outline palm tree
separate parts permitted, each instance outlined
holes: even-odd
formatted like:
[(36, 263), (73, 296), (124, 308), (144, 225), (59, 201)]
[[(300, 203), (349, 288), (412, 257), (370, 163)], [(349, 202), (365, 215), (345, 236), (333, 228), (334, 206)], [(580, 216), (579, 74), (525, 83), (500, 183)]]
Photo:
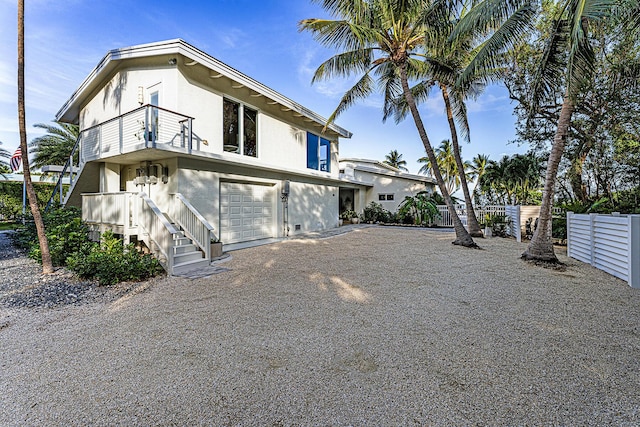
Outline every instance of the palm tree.
[(479, 182), (482, 177), (485, 173), (486, 167), (489, 161), (489, 155), (479, 154), (473, 158), (471, 162), (470, 175), (471, 179), (476, 181), (473, 189), (472, 194), (476, 195), (476, 191)]
[[(10, 158), (11, 155), (6, 149), (0, 148), (0, 174), (9, 173), (9, 170), (10, 171), (8, 162), (7, 161), (1, 159), (6, 159)], [(0, 142), (0, 145), (2, 145), (2, 142)]]
[[(609, 15), (617, 4), (618, 0), (558, 0), (551, 3), (553, 11), (549, 21), (551, 25), (546, 36), (546, 46), (540, 58), (531, 91), (532, 95), (531, 106), (539, 105), (541, 100), (556, 91), (559, 86), (564, 88), (560, 113), (548, 160), (538, 227), (527, 249), (522, 255), (523, 259), (558, 263), (554, 252), (551, 235), (552, 209), (554, 190), (559, 163), (563, 153), (578, 95), (585, 82), (590, 79), (594, 68), (594, 55), (588, 35), (589, 25)], [(507, 2), (492, 0), (485, 0), (476, 3), (469, 13), (462, 19), (454, 36), (470, 32), (482, 38), (484, 43), (459, 80), (461, 84), (470, 81), (480, 68), (496, 67), (504, 57), (505, 48), (513, 45), (528, 34), (532, 22), (531, 13), (538, 4), (532, 0), (514, 0)], [(623, 2), (637, 5), (637, 0)]]
[(20, 146), (23, 154), (22, 159), (25, 185), (31, 211), (36, 226), (42, 259), (43, 274), (50, 274), (54, 272), (47, 239), (45, 232), (44, 225), (37, 202), (36, 195), (33, 185), (29, 168), (26, 128), (25, 105), (24, 50), (24, 0), (18, 0), (18, 115), (20, 139)]
[(396, 150), (393, 150), (388, 153), (390, 154), (385, 155), (385, 159), (383, 163), (393, 167), (400, 170), (407, 171), (408, 173), (408, 169), (406, 167), (407, 162), (401, 158), (404, 156)]
[(29, 143), (30, 153), (34, 155), (31, 164), (33, 169), (48, 165), (58, 165), (62, 166), (66, 164), (77, 140), (79, 133), (78, 126), (72, 124), (57, 122), (53, 125), (38, 123), (33, 126), (39, 128), (46, 130), (47, 134), (34, 139)]
[[(460, 189), (461, 185), (461, 181), (456, 158), (453, 146), (450, 140), (442, 140), (440, 146), (435, 149), (437, 164), (441, 172), (447, 188), (450, 194)], [(425, 156), (418, 159), (418, 163), (424, 163), (418, 173), (430, 174), (434, 171), (428, 157)], [(472, 165), (467, 161), (463, 163), (465, 180), (470, 180), (467, 172)]]
[(422, 0), (363, 0), (355, 2), (351, 0), (317, 0), (322, 6), (339, 19), (308, 19), (300, 22), (300, 29), (312, 32), (315, 38), (322, 44), (342, 51), (320, 65), (316, 71), (313, 81), (334, 77), (343, 77), (355, 74), (361, 75), (353, 87), (344, 94), (336, 109), (328, 119), (328, 123), (334, 121), (336, 117), (357, 101), (369, 97), (379, 86), (384, 94), (384, 113), (394, 110), (394, 99), (403, 96), (411, 114), (428, 157), (433, 165), (433, 173), (453, 220), (457, 238), (453, 243), (471, 247), (477, 247), (457, 215), (454, 206), (439, 169), (435, 155), (409, 85), (409, 79), (414, 79), (421, 75), (422, 62), (415, 58), (420, 55), (424, 56), (424, 37), (429, 21), (440, 13), (448, 12), (449, 2), (442, 2)]

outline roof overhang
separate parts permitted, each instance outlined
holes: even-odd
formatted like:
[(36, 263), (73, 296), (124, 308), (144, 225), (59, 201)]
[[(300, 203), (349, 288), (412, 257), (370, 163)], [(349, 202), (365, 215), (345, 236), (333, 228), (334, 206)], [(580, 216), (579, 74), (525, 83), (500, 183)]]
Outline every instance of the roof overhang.
[(429, 184), (437, 184), (434, 178), (429, 176), (410, 174), (376, 160), (351, 158), (339, 159), (339, 163), (354, 163), (354, 170), (399, 178), (423, 182)]
[[(108, 52), (56, 114), (56, 120), (64, 122), (77, 123), (83, 101), (105, 81), (118, 67), (124, 60), (169, 55), (181, 55), (189, 61), (186, 65), (200, 64), (208, 68), (216, 75), (224, 76), (279, 104), (284, 108), (324, 127), (327, 121), (325, 118), (283, 95), (218, 60), (181, 39), (176, 39), (111, 50)], [(343, 128), (332, 123), (326, 128), (345, 138), (350, 138), (352, 133)]]

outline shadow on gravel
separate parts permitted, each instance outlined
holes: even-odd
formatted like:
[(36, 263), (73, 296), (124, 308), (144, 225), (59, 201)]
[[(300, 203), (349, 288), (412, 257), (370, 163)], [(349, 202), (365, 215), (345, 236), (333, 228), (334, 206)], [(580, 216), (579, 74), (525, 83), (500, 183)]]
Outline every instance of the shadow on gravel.
[(0, 232), (0, 260), (9, 260), (25, 256), (19, 249), (14, 248), (11, 236), (15, 231), (5, 230)]

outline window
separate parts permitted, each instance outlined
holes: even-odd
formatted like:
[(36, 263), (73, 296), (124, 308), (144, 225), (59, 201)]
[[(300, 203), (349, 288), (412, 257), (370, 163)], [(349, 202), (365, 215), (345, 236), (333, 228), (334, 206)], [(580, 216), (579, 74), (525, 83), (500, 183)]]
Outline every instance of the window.
[(223, 151), (241, 154), (248, 156), (257, 157), (257, 111), (249, 108), (239, 103), (226, 99), (223, 100)]
[(394, 194), (387, 194), (386, 196), (386, 200), (389, 201), (393, 201), (394, 199)]
[(378, 194), (378, 200), (381, 201), (393, 201), (394, 199), (394, 194)]
[(326, 172), (330, 172), (331, 158), (331, 142), (328, 140), (311, 133), (307, 132), (307, 168)]

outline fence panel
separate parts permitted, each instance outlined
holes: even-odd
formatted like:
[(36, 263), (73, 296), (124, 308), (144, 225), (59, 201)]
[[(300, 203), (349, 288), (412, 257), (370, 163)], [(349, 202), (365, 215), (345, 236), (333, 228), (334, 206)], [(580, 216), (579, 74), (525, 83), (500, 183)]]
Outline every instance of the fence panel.
[(625, 281), (635, 288), (640, 288), (640, 215), (625, 215), (575, 214), (567, 212), (567, 252), (568, 256), (591, 265)]

